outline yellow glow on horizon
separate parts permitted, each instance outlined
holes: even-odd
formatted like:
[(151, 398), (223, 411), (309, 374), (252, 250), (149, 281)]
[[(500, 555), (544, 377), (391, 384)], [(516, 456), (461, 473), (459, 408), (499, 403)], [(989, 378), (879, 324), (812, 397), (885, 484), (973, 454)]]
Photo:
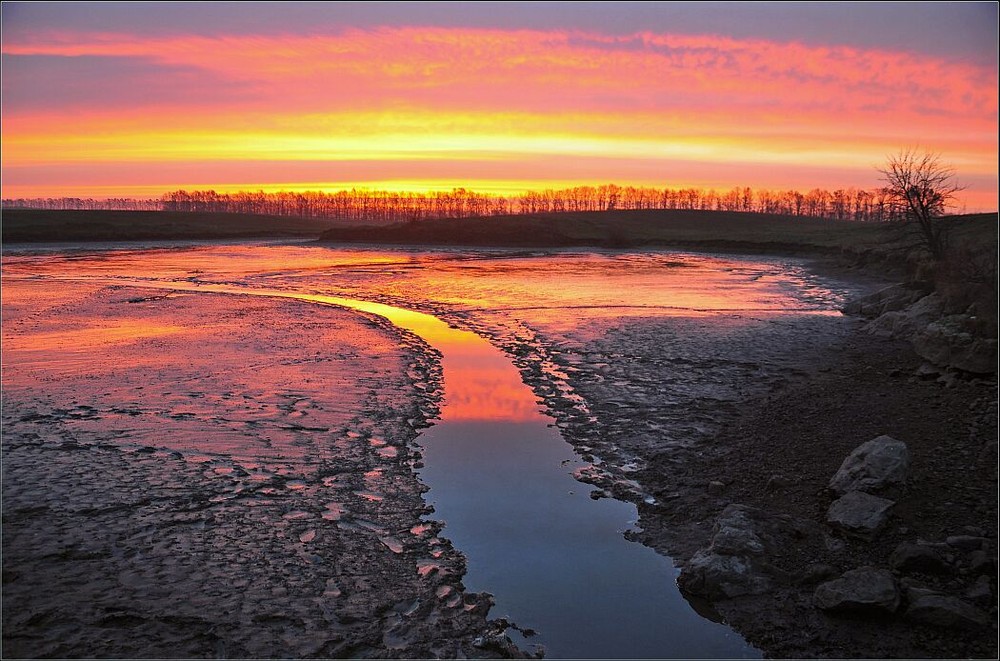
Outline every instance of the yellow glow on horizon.
[[(641, 34), (618, 36), (551, 30), (515, 30), (400, 26), (325, 34), (138, 37), (130, 34), (65, 32), (4, 41), (6, 95), (11, 77), (21, 85), (22, 105), (3, 103), (3, 196), (8, 197), (96, 197), (155, 196), (176, 189), (331, 191), (354, 187), (419, 192), (460, 187), (508, 195), (530, 190), (606, 184), (726, 190), (735, 186), (776, 189), (875, 187), (886, 156), (918, 141), (977, 182), (969, 198), (997, 200), (997, 95), (994, 71), (925, 55), (700, 35)], [(34, 85), (32, 58), (127, 62), (128, 83), (106, 80), (108, 94), (81, 93), (76, 106)]]
[[(354, 189), (419, 194), (446, 192), (462, 188), (479, 193), (505, 197), (513, 197), (529, 192), (538, 192), (586, 186), (596, 187), (612, 184), (622, 187), (632, 186), (676, 190), (694, 188), (705, 192), (712, 190), (719, 194), (726, 193), (738, 184), (695, 180), (647, 181), (626, 181), (553, 179), (544, 181), (528, 180), (429, 179), (425, 180), (398, 180), (339, 181), (270, 183), (254, 182), (215, 185), (208, 183), (179, 183), (171, 185), (91, 186), (53, 190), (46, 187), (24, 187), (15, 194), (3, 193), (5, 199), (57, 198), (61, 197), (103, 199), (113, 198), (158, 199), (166, 193), (180, 190), (193, 191), (213, 190), (221, 194), (262, 191), (266, 193), (305, 193), (316, 192), (330, 194)], [(956, 203), (948, 210), (953, 213), (996, 212), (996, 191), (961, 191), (956, 196)], [(787, 187), (765, 189), (777, 191), (797, 188)], [(808, 188), (798, 187), (799, 192), (806, 193)]]
[[(125, 161), (135, 163), (156, 163), (192, 161), (371, 161), (484, 160), (511, 161), (540, 156), (568, 156), (586, 158), (646, 159), (673, 159), (720, 163), (746, 162), (767, 165), (842, 167), (855, 167), (862, 158), (874, 164), (883, 161), (888, 146), (883, 142), (843, 144), (815, 142), (807, 149), (793, 138), (784, 138), (785, 148), (769, 137), (689, 135), (608, 136), (570, 133), (528, 134), (515, 135), (491, 132), (487, 125), (478, 133), (421, 133), (383, 132), (379, 133), (323, 135), (291, 132), (157, 131), (129, 133), (15, 134), (4, 139), (4, 160), (28, 166), (55, 163), (92, 162), (97, 154), (104, 161)], [(988, 170), (992, 155), (979, 150), (961, 154), (961, 165)]]

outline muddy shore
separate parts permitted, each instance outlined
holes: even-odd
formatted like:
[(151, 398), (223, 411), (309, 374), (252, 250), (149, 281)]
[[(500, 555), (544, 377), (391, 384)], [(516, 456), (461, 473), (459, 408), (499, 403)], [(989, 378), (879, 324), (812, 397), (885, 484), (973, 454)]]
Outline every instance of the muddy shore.
[(471, 642), (487, 630), (488, 596), (463, 590), (464, 559), (440, 533), (440, 524), (421, 520), (429, 511), (413, 466), (422, 456), (413, 439), (435, 412), (440, 391), (439, 366), (427, 346), (382, 320), (335, 308), (253, 297), (167, 294), (136, 288), (69, 283), (54, 291), (46, 282), (5, 282), (3, 430), (3, 657), (201, 658), (206, 657), (454, 657), (479, 653)]
[[(490, 631), (487, 596), (466, 593), (461, 583), (464, 559), (424, 516), (416, 431), (433, 415), (440, 387), (437, 360), (428, 347), (378, 319), (303, 304), (214, 295), (150, 296), (146, 290), (67, 285), (55, 296), (43, 282), (4, 286), (4, 656), (297, 656), (449, 657), (494, 655), (473, 642)], [(711, 540), (713, 523), (730, 503), (749, 506), (793, 524), (798, 536), (772, 559), (782, 578), (768, 593), (691, 604), (708, 617), (724, 620), (770, 657), (990, 657), (996, 654), (996, 626), (964, 631), (911, 623), (900, 617), (877, 621), (828, 616), (814, 607), (816, 583), (860, 565), (885, 566), (900, 541), (942, 542), (951, 535), (982, 538), (993, 570), (955, 558), (953, 573), (897, 577), (915, 587), (963, 595), (986, 575), (993, 604), (983, 607), (996, 622), (996, 381), (954, 378), (927, 370), (906, 345), (865, 335), (857, 318), (758, 312), (659, 315), (623, 310), (620, 316), (574, 308), (570, 324), (564, 309), (509, 311), (440, 306), (427, 299), (424, 308), (489, 338), (508, 353), (577, 451), (595, 466), (579, 475), (596, 498), (613, 497), (636, 502), (641, 516), (638, 540), (685, 564)], [(852, 448), (883, 433), (908, 442), (914, 457), (911, 477), (887, 528), (873, 543), (846, 538), (824, 529), (829, 479)], [(57, 343), (73, 327), (92, 328), (89, 344), (61, 343), (60, 356), (17, 345), (30, 336)], [(207, 432), (227, 440), (226, 456), (202, 456), (187, 441)], [(132, 321), (149, 330), (134, 343), (124, 324), (104, 324), (107, 319)], [(266, 437), (273, 439), (257, 462), (240, 453)], [(15, 349), (31, 370), (10, 372)]]

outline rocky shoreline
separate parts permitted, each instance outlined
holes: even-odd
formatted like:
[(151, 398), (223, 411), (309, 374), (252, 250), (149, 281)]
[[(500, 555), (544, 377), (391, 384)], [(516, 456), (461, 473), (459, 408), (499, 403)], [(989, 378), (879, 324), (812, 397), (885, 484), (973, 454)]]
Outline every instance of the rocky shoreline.
[[(773, 580), (773, 590), (750, 589), (712, 602), (719, 613), (772, 656), (933, 657), (996, 657), (996, 382), (988, 380), (937, 380), (920, 377), (922, 363), (905, 345), (863, 338), (842, 348), (843, 358), (823, 365), (816, 378), (762, 401), (742, 420), (715, 440), (726, 452), (696, 467), (703, 479), (714, 478), (723, 483), (716, 505), (739, 503), (765, 515), (763, 530), (783, 532), (763, 553), (776, 565), (760, 573)], [(913, 459), (905, 484), (894, 488), (886, 521), (863, 532), (830, 525), (831, 510), (840, 499), (829, 482), (855, 444), (883, 433), (904, 440)], [(827, 586), (855, 581), (859, 570), (881, 577), (887, 600), (881, 607), (827, 601)], [(927, 609), (927, 596), (940, 607)], [(670, 547), (669, 533), (658, 541)]]
[[(792, 366), (779, 375), (756, 374), (762, 383), (746, 384), (747, 397), (716, 402), (717, 428), (707, 422), (688, 444), (660, 447), (653, 396), (663, 358), (656, 321), (624, 319), (598, 342), (575, 342), (512, 321), (504, 328), (482, 323), (477, 330), (505, 347), (579, 453), (596, 460), (594, 469), (577, 477), (596, 486), (592, 498), (611, 496), (635, 502), (641, 515), (638, 540), (672, 557), (682, 569), (680, 583), (693, 606), (708, 617), (727, 622), (769, 657), (995, 657), (997, 653), (997, 391), (995, 374), (978, 375), (928, 363), (907, 340), (879, 331), (885, 312), (906, 315), (917, 298), (882, 310), (874, 322), (845, 318), (846, 331), (784, 347)], [(838, 493), (829, 483), (845, 459), (862, 444), (885, 434), (904, 443), (910, 457), (904, 480), (888, 487)], [(727, 375), (740, 384), (750, 376), (737, 372)], [(655, 340), (635, 342), (644, 332)], [(969, 351), (950, 354), (968, 359)]]

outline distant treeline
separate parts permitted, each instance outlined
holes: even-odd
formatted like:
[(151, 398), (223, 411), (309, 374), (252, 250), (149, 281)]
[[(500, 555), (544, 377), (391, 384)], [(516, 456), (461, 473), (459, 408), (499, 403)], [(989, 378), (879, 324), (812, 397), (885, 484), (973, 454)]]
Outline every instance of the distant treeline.
[(829, 191), (815, 188), (809, 192), (758, 190), (740, 186), (724, 193), (693, 188), (679, 189), (612, 185), (582, 186), (557, 190), (531, 191), (512, 196), (486, 194), (460, 188), (447, 192), (412, 193), (361, 189), (344, 190), (334, 193), (312, 192), (252, 192), (218, 193), (214, 191), (174, 191), (155, 199), (112, 198), (104, 200), (68, 198), (3, 199), (4, 208), (136, 210), (254, 214), (369, 222), (394, 222), (427, 219), (565, 212), (668, 209), (751, 212), (879, 223), (894, 216), (889, 196), (884, 189), (867, 190), (852, 188)]
[(58, 198), (30, 198), (2, 199), (2, 208), (7, 209), (80, 210), (154, 211), (160, 211), (164, 209), (162, 199), (107, 198), (102, 199), (66, 197)]

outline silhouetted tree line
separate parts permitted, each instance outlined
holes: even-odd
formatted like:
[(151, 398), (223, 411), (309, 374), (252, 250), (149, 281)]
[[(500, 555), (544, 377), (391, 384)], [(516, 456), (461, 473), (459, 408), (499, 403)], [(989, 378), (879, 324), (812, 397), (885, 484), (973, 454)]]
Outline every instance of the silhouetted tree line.
[(169, 211), (223, 212), (389, 222), (394, 221), (496, 215), (512, 212), (508, 198), (480, 193), (460, 188), (448, 192), (414, 193), (358, 189), (333, 193), (311, 192), (297, 193), (287, 192), (265, 193), (261, 191), (221, 194), (214, 191), (177, 191), (165, 194), (161, 199), (163, 209)]
[(677, 209), (751, 212), (871, 222), (890, 220), (895, 212), (892, 196), (886, 188), (867, 190), (853, 188), (830, 190), (814, 189), (808, 192), (759, 190), (739, 186), (725, 192), (692, 188), (679, 189), (609, 185), (528, 191), (509, 197), (480, 193), (462, 188), (446, 192), (411, 193), (362, 189), (343, 190), (334, 193), (312, 192), (252, 192), (218, 193), (214, 191), (173, 191), (156, 200), (55, 198), (2, 200), (6, 208), (145, 210), (238, 213), (335, 219), (348, 221), (391, 222), (426, 219), (537, 213), (626, 210)]
[(159, 211), (163, 209), (162, 201), (157, 199), (111, 198), (101, 199), (68, 197), (58, 198), (28, 198), (2, 199), (2, 208), (18, 208), (64, 210), (113, 210), (136, 211)]

